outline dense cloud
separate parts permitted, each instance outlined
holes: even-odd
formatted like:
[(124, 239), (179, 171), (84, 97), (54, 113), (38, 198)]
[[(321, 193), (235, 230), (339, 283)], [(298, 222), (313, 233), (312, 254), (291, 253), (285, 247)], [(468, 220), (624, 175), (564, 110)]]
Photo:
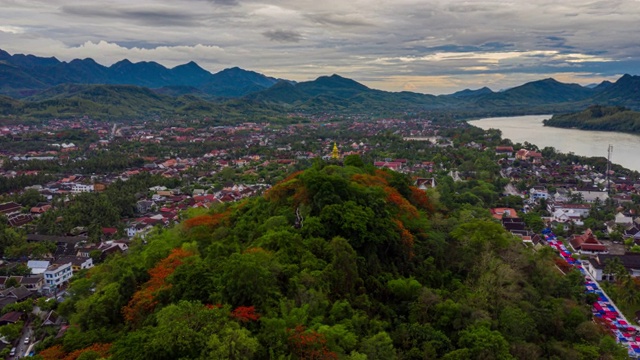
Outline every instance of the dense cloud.
[(302, 35), (298, 32), (286, 30), (270, 30), (262, 33), (264, 36), (273, 41), (286, 42), (298, 42), (302, 39)]
[(476, 88), (487, 85), (497, 90), (544, 77), (554, 77), (565, 81), (589, 83), (615, 77), (640, 67), (640, 45), (634, 37), (640, 28), (640, 2), (635, 0), (580, 1), (576, 0), (478, 1), (370, 0), (280, 0), (268, 1), (246, 0), (115, 0), (100, 4), (77, 0), (36, 0), (30, 1), (0, 0), (0, 47), (12, 53), (31, 53), (43, 56), (55, 56), (62, 60), (90, 57), (107, 65), (126, 57), (133, 61), (153, 60), (168, 66), (173, 66), (193, 60), (211, 71), (233, 66), (239, 66), (278, 77), (305, 80), (332, 73), (339, 73), (378, 88), (438, 93), (455, 91), (467, 87)]

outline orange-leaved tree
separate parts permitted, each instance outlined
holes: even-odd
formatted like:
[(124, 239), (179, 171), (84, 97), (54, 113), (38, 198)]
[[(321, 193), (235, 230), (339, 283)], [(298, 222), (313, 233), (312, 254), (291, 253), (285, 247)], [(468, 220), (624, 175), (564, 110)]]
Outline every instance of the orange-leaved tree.
[(157, 297), (162, 292), (170, 289), (172, 286), (165, 281), (175, 270), (179, 266), (183, 263), (183, 259), (193, 255), (193, 253), (179, 248), (172, 250), (170, 254), (164, 259), (158, 262), (153, 268), (149, 270), (150, 279), (135, 293), (129, 302), (122, 310), (126, 322), (133, 326), (138, 325), (143, 318), (154, 311), (158, 301)]
[(44, 360), (75, 360), (83, 354), (88, 352), (92, 352), (96, 354), (101, 358), (108, 358), (112, 343), (97, 343), (82, 349), (76, 350), (72, 352), (67, 354), (63, 349), (61, 345), (56, 345), (48, 348), (38, 353)]
[(94, 344), (86, 348), (74, 351), (65, 356), (62, 360), (75, 360), (83, 354), (88, 352), (92, 352), (96, 354), (101, 358), (109, 358), (109, 351), (111, 348), (112, 343), (103, 343), (101, 344)]
[(414, 236), (406, 229), (404, 225), (400, 220), (394, 219), (394, 222), (398, 228), (400, 235), (401, 242), (404, 247), (408, 257), (410, 260), (414, 255), (413, 249), (414, 247)]
[(212, 214), (208, 214), (196, 216), (187, 220), (183, 222), (184, 229), (189, 230), (195, 227), (203, 226), (213, 228), (223, 223), (228, 220), (230, 213), (229, 209), (222, 213)]

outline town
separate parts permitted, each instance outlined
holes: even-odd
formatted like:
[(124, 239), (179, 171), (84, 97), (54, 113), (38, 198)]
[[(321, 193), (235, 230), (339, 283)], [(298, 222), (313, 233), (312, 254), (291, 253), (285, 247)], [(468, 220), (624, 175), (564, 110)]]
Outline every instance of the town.
[[(342, 160), (355, 155), (375, 167), (407, 174), (420, 190), (438, 192), (446, 204), (446, 196), (457, 196), (456, 187), (469, 187), (468, 197), (460, 201), (488, 207), (494, 219), (526, 245), (538, 250), (547, 245), (549, 230), (569, 248), (588, 276), (617, 298), (622, 312), (633, 320), (639, 305), (632, 296), (622, 297), (623, 286), (615, 285), (615, 280), (640, 277), (640, 174), (607, 163), (605, 159), (587, 159), (560, 153), (551, 148), (539, 149), (531, 144), (514, 144), (500, 137), (500, 131), (483, 131), (461, 122), (444, 122), (408, 114), (397, 118), (370, 119), (366, 116), (348, 116), (291, 114), (291, 121), (276, 124), (247, 122), (236, 125), (210, 125), (205, 121), (159, 121), (123, 124), (96, 121), (86, 118), (75, 120), (53, 120), (39, 124), (3, 125), (0, 129), (2, 213), (2, 265), (0, 269), (0, 312), (1, 355), (32, 354), (40, 340), (63, 335), (68, 323), (56, 313), (56, 303), (64, 301), (70, 280), (111, 256), (127, 253), (131, 244), (144, 244), (149, 234), (182, 221), (184, 217), (262, 194), (292, 172), (309, 167), (318, 161)], [(558, 262), (558, 270), (567, 272), (568, 263)]]

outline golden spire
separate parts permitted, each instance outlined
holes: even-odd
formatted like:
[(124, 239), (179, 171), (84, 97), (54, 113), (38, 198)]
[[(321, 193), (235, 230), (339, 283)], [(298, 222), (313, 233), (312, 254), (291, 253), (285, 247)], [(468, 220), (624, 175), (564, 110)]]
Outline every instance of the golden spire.
[(334, 141), (334, 146), (332, 152), (331, 158), (335, 160), (338, 160), (340, 156), (338, 148), (336, 143)]

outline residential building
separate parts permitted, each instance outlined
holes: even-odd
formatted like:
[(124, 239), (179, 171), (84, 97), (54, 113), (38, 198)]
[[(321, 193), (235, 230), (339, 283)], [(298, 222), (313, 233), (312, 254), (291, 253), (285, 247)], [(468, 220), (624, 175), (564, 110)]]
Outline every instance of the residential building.
[(585, 269), (596, 281), (608, 280), (611, 281), (615, 280), (615, 276), (612, 274), (607, 272), (606, 269), (607, 263), (616, 259), (620, 261), (623, 266), (627, 269), (632, 277), (640, 277), (640, 254), (631, 253), (627, 253), (623, 255), (599, 254), (582, 262)]
[(59, 264), (64, 265), (62, 264), (72, 263), (72, 271), (75, 272), (79, 271), (82, 269), (86, 269), (94, 267), (93, 261), (91, 257), (67, 256), (63, 256), (54, 262), (54, 264)]
[(40, 260), (29, 260), (27, 263), (27, 268), (28, 266), (31, 270), (31, 275), (36, 275), (43, 274), (47, 269), (50, 265), (50, 261)]
[(491, 211), (492, 217), (498, 220), (500, 220), (506, 217), (507, 218), (518, 218), (517, 212), (515, 209), (511, 208), (493, 208), (489, 210)]
[(581, 254), (604, 254), (608, 253), (607, 247), (598, 240), (590, 229), (587, 229), (583, 234), (579, 235), (573, 235), (570, 239), (570, 244), (573, 249), (577, 252)]
[(576, 190), (572, 193), (580, 194), (583, 200), (587, 202), (594, 202), (597, 198), (601, 201), (605, 201), (609, 196), (607, 192), (600, 189), (596, 187), (590, 187), (588, 188), (581, 188)]
[(546, 201), (549, 197), (549, 194), (546, 188), (542, 186), (536, 186), (530, 189), (530, 197), (535, 200), (545, 199)]
[(558, 214), (565, 213), (569, 214), (572, 216), (576, 216), (586, 218), (589, 214), (591, 208), (591, 204), (571, 204), (557, 202), (553, 204), (548, 204), (547, 209), (549, 212), (554, 213), (558, 212)]
[(72, 193), (78, 193), (93, 192), (94, 190), (94, 186), (93, 184), (89, 185), (73, 183), (71, 190)]
[(10, 214), (17, 213), (21, 211), (21, 205), (17, 203), (13, 202), (8, 202), (0, 204), (0, 214), (8, 215)]
[(72, 270), (72, 264), (70, 261), (69, 263), (52, 265), (44, 272), (45, 283), (47, 288), (56, 288), (71, 278), (73, 273)]

